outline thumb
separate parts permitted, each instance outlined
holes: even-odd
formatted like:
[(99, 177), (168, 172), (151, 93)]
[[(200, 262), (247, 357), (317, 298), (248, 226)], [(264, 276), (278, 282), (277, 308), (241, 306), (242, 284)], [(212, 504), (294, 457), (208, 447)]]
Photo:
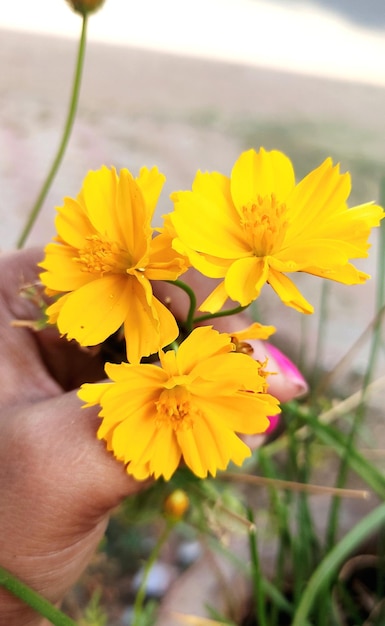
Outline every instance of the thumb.
[(74, 391), (24, 408), (19, 407), (10, 414), (2, 414), (1, 421), (2, 436), (0, 440), (0, 489), (2, 496), (0, 523), (0, 536), (2, 540), (1, 564), (52, 601), (56, 603), (76, 580), (89, 560), (104, 532), (110, 510), (126, 496), (135, 493), (144, 488), (144, 483), (136, 482), (126, 474), (124, 466), (115, 460), (96, 437), (98, 419), (95, 409), (83, 409)]

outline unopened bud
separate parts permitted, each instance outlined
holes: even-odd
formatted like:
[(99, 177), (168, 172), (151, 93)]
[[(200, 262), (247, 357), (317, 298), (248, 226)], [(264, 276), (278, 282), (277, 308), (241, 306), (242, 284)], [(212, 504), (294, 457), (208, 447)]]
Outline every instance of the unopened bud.
[(73, 8), (75, 12), (77, 12), (83, 15), (93, 12), (97, 10), (101, 7), (105, 0), (67, 0), (68, 4)]
[(178, 520), (182, 518), (187, 510), (189, 506), (189, 499), (185, 491), (181, 489), (176, 489), (167, 497), (164, 503), (164, 511), (166, 515), (174, 520)]

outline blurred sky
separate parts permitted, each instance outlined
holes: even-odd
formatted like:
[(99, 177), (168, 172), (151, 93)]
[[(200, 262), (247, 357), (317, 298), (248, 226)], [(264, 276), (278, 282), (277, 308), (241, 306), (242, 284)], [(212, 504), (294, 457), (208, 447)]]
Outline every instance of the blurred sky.
[[(356, 80), (385, 86), (385, 32), (381, 28), (374, 29), (350, 20), (343, 12), (335, 13), (327, 6), (307, 0), (168, 0), (106, 0), (104, 7), (89, 20), (89, 38), (93, 40), (216, 59), (228, 60), (266, 67), (291, 70), (316, 75)], [(77, 38), (81, 19), (70, 11), (64, 0), (1, 0), (0, 5), (0, 28), (23, 30)]]

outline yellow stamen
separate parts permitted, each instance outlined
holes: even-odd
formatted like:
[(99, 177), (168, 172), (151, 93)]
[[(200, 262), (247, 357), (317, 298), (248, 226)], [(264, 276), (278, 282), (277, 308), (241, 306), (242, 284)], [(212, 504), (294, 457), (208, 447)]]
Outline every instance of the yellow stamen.
[(93, 235), (86, 238), (88, 243), (85, 247), (79, 250), (78, 257), (74, 257), (74, 261), (80, 264), (82, 271), (103, 275), (107, 273), (126, 273), (127, 269), (131, 267), (131, 262), (127, 251), (122, 248), (115, 242), (104, 241), (99, 235)]
[(171, 426), (174, 431), (181, 430), (186, 430), (192, 428), (194, 423), (193, 416), (199, 414), (199, 410), (191, 403), (191, 394), (187, 391), (185, 387), (177, 386), (171, 389), (164, 389), (161, 394), (158, 402), (156, 402), (157, 416), (156, 421), (158, 428), (166, 424)]
[(286, 204), (279, 202), (274, 193), (269, 196), (258, 196), (256, 200), (242, 207), (241, 223), (254, 255), (258, 257), (266, 256), (281, 248), (287, 230), (288, 222), (284, 217), (287, 211)]

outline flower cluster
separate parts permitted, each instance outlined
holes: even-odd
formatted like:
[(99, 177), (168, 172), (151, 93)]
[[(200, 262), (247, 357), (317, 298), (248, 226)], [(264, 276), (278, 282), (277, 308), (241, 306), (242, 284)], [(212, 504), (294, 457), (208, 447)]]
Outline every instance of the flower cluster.
[[(170, 281), (190, 292), (179, 278), (191, 265), (208, 278), (222, 279), (198, 309), (216, 317), (229, 298), (245, 308), (258, 297), (264, 284), (269, 284), (285, 304), (307, 314), (314, 310), (286, 274), (304, 272), (347, 284), (359, 284), (369, 278), (349, 261), (367, 256), (369, 233), (383, 218), (382, 208), (370, 203), (350, 209), (346, 204), (350, 191), (350, 174), (341, 174), (329, 159), (296, 184), (291, 161), (279, 151), (244, 151), (234, 165), (230, 177), (217, 173), (197, 173), (191, 191), (173, 192), (174, 210), (165, 216), (162, 228), (153, 228), (153, 215), (165, 178), (157, 169), (142, 169), (136, 179), (127, 169), (104, 168), (89, 172), (76, 199), (66, 198), (56, 217), (57, 238), (46, 247), (41, 279), (53, 301), (47, 310), (49, 323), (57, 325), (60, 333), (86, 347), (101, 344), (121, 328), (124, 335), (127, 362), (105, 365), (110, 382), (82, 385), (78, 395), (88, 406), (101, 405), (99, 436), (118, 459), (124, 463), (129, 474), (140, 480), (153, 476), (169, 479), (182, 461), (200, 478), (226, 468), (230, 461), (240, 466), (251, 451), (238, 435), (261, 433), (269, 428), (268, 416), (279, 414), (278, 401), (269, 394), (265, 365), (252, 358), (246, 339), (267, 338), (275, 329), (257, 324), (234, 335), (218, 332), (209, 326), (198, 328), (193, 297), (188, 318), (178, 324), (171, 311), (153, 293), (153, 281)], [(152, 354), (158, 354), (159, 365), (141, 361)]]
[(176, 339), (180, 330), (170, 311), (153, 295), (151, 280), (174, 280), (187, 269), (184, 258), (172, 250), (167, 234), (155, 236), (151, 221), (165, 178), (156, 168), (149, 170), (143, 168), (136, 179), (124, 168), (118, 175), (114, 168), (102, 167), (98, 172), (90, 171), (84, 181), (82, 190), (76, 199), (66, 198), (63, 207), (59, 208), (56, 220), (57, 237), (55, 243), (47, 244), (45, 258), (41, 265), (46, 271), (40, 275), (49, 295), (64, 294), (46, 310), (50, 323), (56, 323), (61, 334), (76, 340), (83, 346), (93, 346), (103, 342), (123, 325), (127, 348), (127, 358), (132, 363), (137, 363), (144, 357), (156, 352)]

